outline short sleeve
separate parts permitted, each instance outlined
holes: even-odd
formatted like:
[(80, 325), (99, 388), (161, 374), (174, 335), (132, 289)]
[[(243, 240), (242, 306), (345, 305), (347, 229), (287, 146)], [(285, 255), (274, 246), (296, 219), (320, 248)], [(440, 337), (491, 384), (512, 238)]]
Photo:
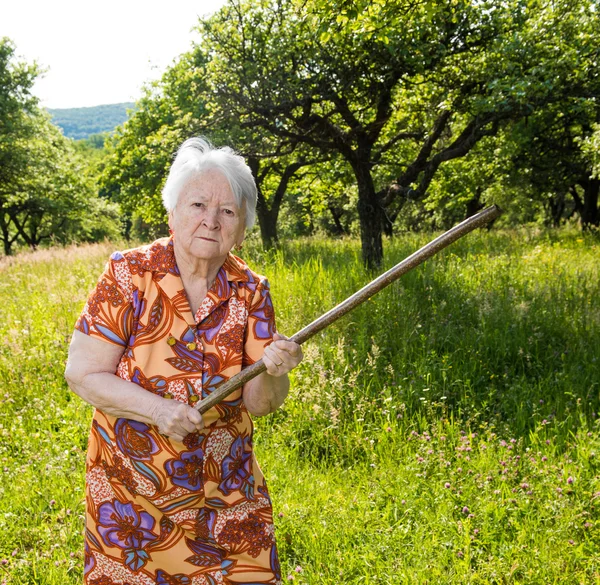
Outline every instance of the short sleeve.
[(268, 281), (263, 278), (258, 285), (250, 303), (244, 344), (243, 367), (249, 366), (262, 358), (264, 350), (273, 340), (276, 329), (275, 319)]
[(128, 344), (132, 329), (133, 316), (131, 275), (126, 259), (119, 253), (115, 253), (111, 257), (94, 290), (90, 295), (85, 306), (76, 323), (75, 328), (83, 333), (125, 348)]

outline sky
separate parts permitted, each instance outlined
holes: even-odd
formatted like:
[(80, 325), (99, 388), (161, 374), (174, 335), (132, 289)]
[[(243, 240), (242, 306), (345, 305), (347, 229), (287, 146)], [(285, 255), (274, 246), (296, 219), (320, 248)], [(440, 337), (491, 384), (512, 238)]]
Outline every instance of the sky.
[(92, 2), (85, 0), (8, 0), (0, 2), (0, 37), (8, 37), (16, 44), (16, 55), (26, 62), (36, 62), (47, 71), (35, 84), (33, 92), (41, 101), (41, 105), (48, 108), (88, 107), (105, 104), (136, 101), (141, 95), (141, 88), (145, 82), (158, 78), (177, 56), (191, 48), (193, 40), (198, 40), (198, 33), (192, 31), (199, 17), (211, 14), (224, 4), (226, 0), (176, 0), (169, 2), (130, 0), (108, 0)]

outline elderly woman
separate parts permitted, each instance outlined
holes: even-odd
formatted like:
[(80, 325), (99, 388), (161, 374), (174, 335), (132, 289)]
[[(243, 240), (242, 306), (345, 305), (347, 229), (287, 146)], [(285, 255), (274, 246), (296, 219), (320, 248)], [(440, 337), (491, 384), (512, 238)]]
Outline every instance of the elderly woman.
[[(249, 415), (264, 416), (281, 406), (289, 388), (287, 373), (302, 360), (301, 347), (276, 333), (268, 282), (230, 252), (240, 246), (255, 217), (256, 189), (252, 175), (242, 158), (228, 148), (214, 149), (201, 138), (186, 140), (178, 151), (162, 193), (168, 214), (171, 237), (128, 251), (114, 253), (77, 322), (70, 349), (66, 377), (72, 390), (95, 407), (86, 461), (85, 583), (92, 585), (159, 585), (270, 584), (280, 582), (270, 500), (263, 476), (253, 453), (253, 425)], [(222, 382), (262, 357), (267, 370), (201, 417), (194, 405)]]

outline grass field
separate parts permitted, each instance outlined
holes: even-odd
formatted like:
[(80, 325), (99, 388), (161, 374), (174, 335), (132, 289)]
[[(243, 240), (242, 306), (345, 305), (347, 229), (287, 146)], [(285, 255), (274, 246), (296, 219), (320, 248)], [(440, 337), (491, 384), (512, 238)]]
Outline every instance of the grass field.
[[(386, 583), (501, 584), (600, 583), (600, 291), (600, 242), (573, 232), (482, 232), (468, 236), (405, 277), (305, 345), (305, 360), (293, 374), (293, 389), (282, 410), (257, 422), (257, 452), (273, 498), (284, 581), (297, 584)], [(74, 321), (114, 245), (106, 244), (29, 253), (0, 263), (0, 383), (0, 584), (80, 584), (82, 575), (83, 467), (91, 409), (68, 390), (61, 374)], [(281, 332), (291, 334), (365, 284), (371, 278), (360, 265), (360, 251), (356, 241), (303, 240), (287, 243), (280, 252), (265, 254), (251, 244), (242, 254), (254, 269), (270, 277)], [(386, 265), (391, 266), (431, 239), (425, 235), (410, 235), (387, 242)]]

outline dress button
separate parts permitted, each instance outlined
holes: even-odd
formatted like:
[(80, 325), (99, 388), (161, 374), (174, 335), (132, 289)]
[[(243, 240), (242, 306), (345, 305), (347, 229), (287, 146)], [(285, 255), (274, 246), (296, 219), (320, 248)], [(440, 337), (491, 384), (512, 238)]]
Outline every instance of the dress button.
[(197, 348), (197, 344), (194, 342), (188, 342), (186, 346), (188, 350), (193, 351)]
[(176, 345), (177, 341), (176, 338), (171, 335), (170, 335), (167, 340), (167, 344), (170, 346), (172, 346)]
[(189, 402), (194, 403), (198, 402), (199, 398), (197, 395), (193, 395), (189, 397)]
[(163, 394), (163, 397), (166, 399), (172, 399), (173, 397), (173, 395), (171, 393), (167, 392)]

